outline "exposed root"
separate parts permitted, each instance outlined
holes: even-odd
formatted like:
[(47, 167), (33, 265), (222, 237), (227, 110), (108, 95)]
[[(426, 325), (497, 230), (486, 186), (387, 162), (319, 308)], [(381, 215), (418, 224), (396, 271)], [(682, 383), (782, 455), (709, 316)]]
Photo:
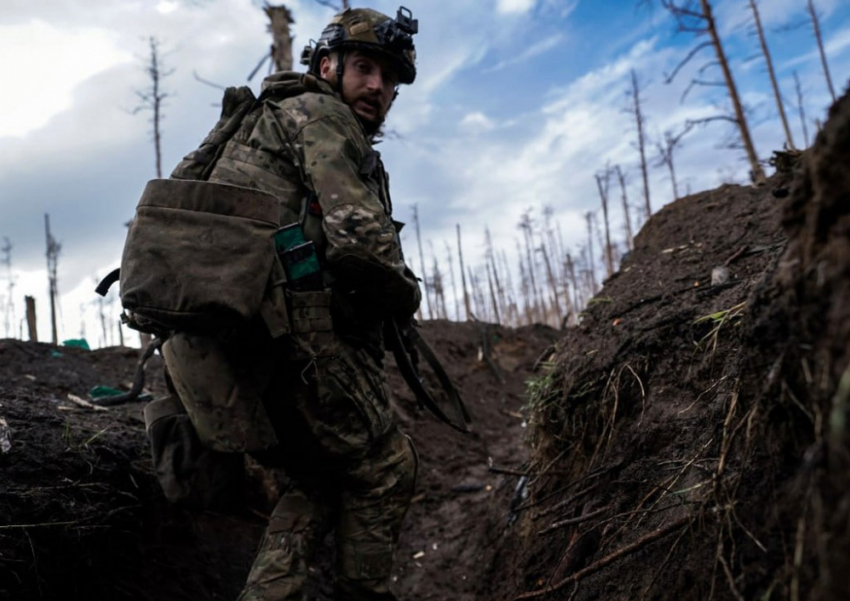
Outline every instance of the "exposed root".
[(671, 523), (642, 537), (636, 541), (617, 550), (551, 586), (521, 594), (515, 597), (515, 601), (540, 597), (560, 590), (571, 583), (577, 583), (588, 576), (629, 555), (684, 526), (690, 524), (693, 518), (689, 515)]

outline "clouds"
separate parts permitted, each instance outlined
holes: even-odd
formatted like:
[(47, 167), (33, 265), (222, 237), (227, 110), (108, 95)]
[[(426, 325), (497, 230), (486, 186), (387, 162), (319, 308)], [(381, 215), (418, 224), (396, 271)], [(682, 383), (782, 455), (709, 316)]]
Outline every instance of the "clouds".
[(528, 12), (536, 5), (536, 0), (497, 0), (496, 6), (497, 10), (500, 14), (523, 14)]
[[(599, 206), (594, 174), (611, 162), (627, 170), (635, 205), (639, 196), (634, 124), (626, 109), (630, 70), (636, 69), (643, 83), (648, 133), (653, 139), (691, 119), (712, 115), (726, 102), (723, 90), (697, 89), (683, 106), (678, 99), (700, 62), (685, 70), (675, 84), (666, 87), (659, 81), (691, 45), (689, 36), (665, 37), (670, 25), (658, 13), (634, 13), (633, 2), (582, 3), (560, 0), (508, 0), (437, 3), (427, 0), (406, 0), (422, 30), (416, 37), (419, 74), (415, 85), (402, 90), (386, 125), (395, 134), (379, 147), (393, 175), (393, 195), (398, 220), (409, 220), (413, 203), (419, 205), (423, 239), (442, 253), (443, 241), (455, 241), (455, 224), (462, 224), (469, 264), (477, 264), (483, 250), (483, 230), (489, 224), (495, 244), (512, 252), (520, 215), (531, 207), (538, 218), (544, 205), (553, 206), (568, 248), (576, 249), (586, 237), (582, 214)], [(43, 213), (50, 212), (55, 236), (64, 245), (59, 270), (68, 334), (78, 334), (77, 307), (91, 303), (91, 279), (117, 265), (128, 219), (155, 164), (147, 115), (129, 115), (137, 100), (134, 92), (149, 85), (142, 65), (150, 34), (161, 39), (166, 66), (176, 71), (162, 83), (169, 94), (163, 124), (163, 165), (166, 172), (202, 139), (218, 118), (221, 91), (198, 83), (192, 73), (223, 85), (241, 84), (269, 47), (266, 20), (259, 0), (56, 0), (37, 3), (21, 0), (5, 0), (0, 20), (0, 55), (21, 57), (0, 66), (0, 79), (6, 91), (0, 107), (0, 211), (0, 235), (12, 238), (14, 265), (21, 275), (18, 294), (35, 294), (45, 306)], [(747, 166), (721, 145), (731, 130), (715, 124), (689, 132), (677, 156), (682, 188), (702, 189), (730, 176), (745, 180)], [(775, 40), (783, 87), (790, 92), (791, 68), (800, 69), (811, 119), (821, 116), (826, 94), (816, 55), (809, 56), (811, 34), (803, 31)], [(817, 0), (818, 8), (844, 27), (825, 21), (825, 35), (837, 84), (848, 72), (849, 18), (837, 0)], [(311, 0), (287, 1), (296, 17), (294, 52), (320, 32), (334, 12)], [(769, 105), (766, 78), (756, 68), (735, 62), (743, 94), (755, 104)], [(778, 126), (766, 111), (754, 134), (763, 157), (782, 145)], [(663, 170), (653, 169), (651, 177), (654, 209), (671, 199), (670, 184)], [(752, 41), (731, 25), (730, 54), (742, 58), (750, 54)], [(765, 18), (774, 24), (790, 0), (762, 1)], [(376, 0), (372, 6), (394, 16), (399, 0)], [(717, 14), (734, 7), (740, 12), (740, 1), (722, 0)], [(250, 84), (257, 91), (261, 74)], [(723, 24), (735, 23), (731, 12)], [(3, 118), (17, 110), (14, 120)]]
[(115, 65), (129, 61), (132, 56), (116, 47), (115, 35), (101, 29), (85, 29), (74, 32), (60, 30), (41, 20), (33, 19), (19, 24), (0, 26), (0, 56), (15, 58), (0, 62), (0, 81), (15, 83), (4, 87), (4, 92), (0, 97), (0, 136), (22, 136), (45, 125), (51, 117), (70, 108), (74, 88), (83, 81)]

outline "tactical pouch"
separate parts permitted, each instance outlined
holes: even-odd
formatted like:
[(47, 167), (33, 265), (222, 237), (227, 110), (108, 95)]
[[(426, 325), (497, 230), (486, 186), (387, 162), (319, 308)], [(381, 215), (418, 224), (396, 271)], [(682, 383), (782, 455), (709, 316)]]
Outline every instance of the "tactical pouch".
[(121, 299), (131, 327), (148, 332), (174, 331), (209, 332), (242, 327), (257, 315), (263, 315), (274, 335), (286, 333), (286, 320), (280, 315), (286, 308), (279, 290), (274, 295), (268, 290), (282, 283), (282, 272), (275, 256), (273, 236), (277, 228), (280, 211), (278, 201), (273, 195), (242, 187), (199, 181), (150, 180), (137, 206), (136, 216), (130, 227), (124, 249), (121, 268)]
[(239, 500), (244, 476), (244, 461), (241, 455), (221, 453), (208, 448), (201, 442), (179, 398), (175, 396), (168, 396), (148, 403), (144, 409), (146, 431), (150, 440), (154, 471), (168, 501), (200, 509), (231, 507)]
[(333, 355), (336, 351), (336, 340), (333, 330), (333, 323), (331, 311), (331, 292), (328, 288), (321, 290), (287, 290), (286, 294), (289, 301), (289, 310), (291, 333), (287, 340), (287, 350), (288, 358), (295, 360), (308, 359)]
[(183, 333), (176, 333), (162, 346), (162, 354), (174, 387), (186, 410), (199, 439), (204, 445), (216, 451), (231, 453), (262, 451), (277, 445), (277, 438), (264, 406), (263, 398), (273, 370), (274, 353), (269, 340), (257, 335), (246, 337), (245, 341), (225, 342), (214, 336)]

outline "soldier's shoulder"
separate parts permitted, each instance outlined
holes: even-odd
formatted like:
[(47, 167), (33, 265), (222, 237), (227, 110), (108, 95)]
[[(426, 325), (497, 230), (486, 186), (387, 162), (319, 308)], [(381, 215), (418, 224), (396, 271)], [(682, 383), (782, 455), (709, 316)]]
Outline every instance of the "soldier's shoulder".
[(352, 126), (356, 124), (354, 117), (349, 107), (335, 96), (316, 92), (306, 92), (295, 96), (272, 101), (284, 115), (285, 119), (284, 125), (292, 131), (297, 131), (314, 122), (331, 118), (337, 119), (344, 123), (351, 122)]

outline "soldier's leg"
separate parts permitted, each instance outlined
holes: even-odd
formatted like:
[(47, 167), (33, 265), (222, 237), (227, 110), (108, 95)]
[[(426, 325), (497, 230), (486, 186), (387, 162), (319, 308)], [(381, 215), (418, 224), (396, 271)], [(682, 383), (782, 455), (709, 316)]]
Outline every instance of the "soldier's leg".
[(275, 507), (251, 569), (246, 585), (237, 601), (306, 601), (304, 585), (308, 572), (307, 567), (319, 539), (326, 530), (327, 513), (316, 501), (309, 498), (303, 491), (296, 489), (284, 494)]
[(336, 529), (338, 566), (335, 587), (337, 601), (392, 601), (396, 599), (389, 588), (394, 552), (403, 519), (409, 506), (415, 484), (417, 461), (412, 442), (395, 427), (372, 452), (351, 466), (347, 472)]

